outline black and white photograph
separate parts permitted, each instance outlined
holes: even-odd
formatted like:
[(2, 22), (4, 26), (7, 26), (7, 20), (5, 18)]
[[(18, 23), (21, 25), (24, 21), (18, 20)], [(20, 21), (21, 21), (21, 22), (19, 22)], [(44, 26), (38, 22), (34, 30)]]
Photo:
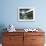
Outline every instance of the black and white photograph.
[(18, 8), (18, 21), (34, 21), (35, 19), (35, 12), (34, 8), (28, 7), (22, 7)]

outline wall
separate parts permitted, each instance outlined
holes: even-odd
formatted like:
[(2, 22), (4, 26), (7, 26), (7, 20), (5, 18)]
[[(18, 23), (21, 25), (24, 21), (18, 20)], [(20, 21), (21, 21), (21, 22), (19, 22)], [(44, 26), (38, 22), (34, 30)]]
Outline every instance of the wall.
[[(46, 0), (0, 0), (0, 27), (3, 26), (1, 27), (5, 27), (9, 25), (9, 24), (13, 24), (16, 28), (23, 28), (21, 29), (26, 28), (30, 28), (28, 27), (32, 28), (36, 28), (39, 27), (46, 28), (46, 7), (45, 3), (46, 5)], [(29, 22), (18, 22), (17, 17), (17, 8), (19, 7), (31, 7), (35, 8), (35, 19), (36, 17), (35, 21)]]

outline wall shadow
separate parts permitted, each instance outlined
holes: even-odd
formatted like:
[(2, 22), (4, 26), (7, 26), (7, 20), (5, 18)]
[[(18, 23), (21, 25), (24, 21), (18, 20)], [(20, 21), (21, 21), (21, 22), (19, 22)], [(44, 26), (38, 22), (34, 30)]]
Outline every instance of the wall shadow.
[(3, 33), (4, 32), (6, 32), (6, 26), (4, 24), (0, 24), (0, 43), (2, 43)]

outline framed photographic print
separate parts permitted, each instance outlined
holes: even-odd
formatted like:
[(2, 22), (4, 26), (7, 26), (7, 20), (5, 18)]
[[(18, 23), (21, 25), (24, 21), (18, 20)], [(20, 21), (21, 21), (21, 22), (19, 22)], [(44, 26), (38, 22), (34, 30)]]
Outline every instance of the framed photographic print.
[(18, 10), (18, 21), (34, 21), (35, 19), (35, 12), (34, 8), (28, 7), (19, 7)]

